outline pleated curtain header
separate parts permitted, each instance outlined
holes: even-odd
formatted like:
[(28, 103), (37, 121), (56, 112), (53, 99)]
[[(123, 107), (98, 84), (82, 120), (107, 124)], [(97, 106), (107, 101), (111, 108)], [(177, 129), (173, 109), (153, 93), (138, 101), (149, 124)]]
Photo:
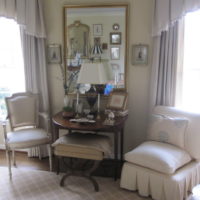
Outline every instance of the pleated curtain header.
[(158, 36), (160, 35), (162, 31), (168, 30), (171, 24), (182, 18), (186, 13), (200, 9), (200, 0), (155, 0), (155, 8), (154, 13), (153, 28), (152, 35), (154, 36)]
[(3, 17), (11, 18), (17, 21), (17, 23), (23, 27), (26, 33), (26, 34), (34, 36), (38, 38), (45, 38), (46, 36), (45, 26), (44, 24), (43, 9), (42, 0), (0, 0), (0, 16), (5, 16)]

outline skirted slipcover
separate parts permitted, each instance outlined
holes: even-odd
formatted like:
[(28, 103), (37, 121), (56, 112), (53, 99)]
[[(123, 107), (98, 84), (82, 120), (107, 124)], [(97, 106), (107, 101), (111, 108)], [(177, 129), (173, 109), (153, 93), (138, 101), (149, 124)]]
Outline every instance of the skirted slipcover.
[[(125, 162), (122, 169), (120, 186), (123, 188), (134, 191), (138, 191), (139, 194), (143, 196), (150, 196), (156, 200), (181, 200), (186, 199), (196, 185), (200, 183), (200, 114), (191, 113), (170, 107), (162, 106), (156, 106), (153, 111), (152, 115), (161, 115), (156, 119), (155, 118), (149, 120), (148, 129), (148, 141), (146, 141), (131, 151), (125, 154)], [(166, 123), (166, 119), (172, 118), (176, 127), (180, 127), (179, 131), (173, 133), (176, 134), (180, 134), (175, 136), (176, 140), (178, 137), (180, 141), (177, 141), (177, 145), (174, 144), (173, 135), (169, 133), (168, 125), (165, 127), (155, 125), (160, 119), (159, 123)], [(183, 145), (178, 145), (183, 137)], [(152, 130), (156, 132), (157, 131), (157, 135), (152, 133)], [(155, 128), (159, 127), (159, 131)]]

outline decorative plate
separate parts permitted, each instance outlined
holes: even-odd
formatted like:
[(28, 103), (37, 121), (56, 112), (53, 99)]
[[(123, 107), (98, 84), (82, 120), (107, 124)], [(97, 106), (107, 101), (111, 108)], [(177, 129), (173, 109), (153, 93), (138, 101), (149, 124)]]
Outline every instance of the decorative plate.
[(120, 28), (119, 24), (115, 23), (114, 25), (113, 23), (113, 30), (119, 30), (119, 26)]

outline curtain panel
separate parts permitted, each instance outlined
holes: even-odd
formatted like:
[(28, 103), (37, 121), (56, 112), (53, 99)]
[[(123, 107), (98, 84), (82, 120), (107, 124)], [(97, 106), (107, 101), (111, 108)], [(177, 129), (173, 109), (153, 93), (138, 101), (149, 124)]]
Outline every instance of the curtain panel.
[(161, 35), (161, 32), (164, 31), (168, 30), (171, 25), (172, 24), (180, 19), (187, 13), (195, 10), (200, 9), (200, 0), (155, 0), (154, 13), (153, 27), (153, 31), (152, 35), (154, 36), (158, 36)]
[(177, 71), (177, 67), (178, 43), (178, 22), (177, 22), (172, 26), (170, 27), (168, 31), (163, 31), (160, 36), (154, 37), (154, 42), (153, 40), (154, 45), (153, 54), (153, 60), (151, 73), (150, 94), (150, 106), (149, 110), (151, 113), (151, 111), (155, 105), (157, 105), (174, 106), (175, 102), (176, 84)]
[[(47, 80), (46, 62), (45, 47), (45, 41), (46, 35), (44, 23), (43, 10), (42, 0), (0, 0), (0, 16), (3, 16), (7, 18), (11, 18), (15, 20), (20, 25), (22, 46), (23, 50), (24, 64), (25, 78), (26, 90), (35, 93), (39, 93), (40, 101), (40, 112), (45, 112), (49, 115), (49, 108), (50, 110), (49, 102), (49, 98)], [(41, 155), (43, 157), (47, 156), (46, 145), (39, 150), (38, 148), (33, 148), (28, 151), (28, 156), (33, 157)], [(43, 125), (42, 121), (40, 121), (40, 124)]]
[(43, 9), (42, 0), (0, 0), (0, 16), (3, 16), (7, 18), (11, 18), (16, 20), (19, 25), (23, 28), (26, 34), (34, 36), (38, 38), (45, 38), (46, 36), (45, 28), (44, 24)]

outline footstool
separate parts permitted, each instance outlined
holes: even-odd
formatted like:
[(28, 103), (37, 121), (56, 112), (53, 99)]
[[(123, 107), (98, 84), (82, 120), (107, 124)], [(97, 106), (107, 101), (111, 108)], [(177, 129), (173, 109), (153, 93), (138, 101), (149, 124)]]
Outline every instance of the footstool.
[(71, 158), (72, 162), (70, 164), (65, 162), (65, 164), (67, 168), (67, 172), (62, 178), (60, 184), (62, 186), (64, 186), (64, 180), (69, 176), (80, 176), (84, 177), (88, 179), (93, 183), (95, 191), (99, 191), (99, 189), (98, 185), (96, 181), (91, 175), (91, 174), (98, 166), (105, 156), (109, 156), (111, 153), (111, 142), (109, 137), (104, 135), (95, 134), (89, 133), (85, 133), (73, 132), (73, 133), (65, 135), (56, 140), (52, 145), (52, 146), (54, 150), (54, 155), (60, 158), (64, 157), (68, 157)]

